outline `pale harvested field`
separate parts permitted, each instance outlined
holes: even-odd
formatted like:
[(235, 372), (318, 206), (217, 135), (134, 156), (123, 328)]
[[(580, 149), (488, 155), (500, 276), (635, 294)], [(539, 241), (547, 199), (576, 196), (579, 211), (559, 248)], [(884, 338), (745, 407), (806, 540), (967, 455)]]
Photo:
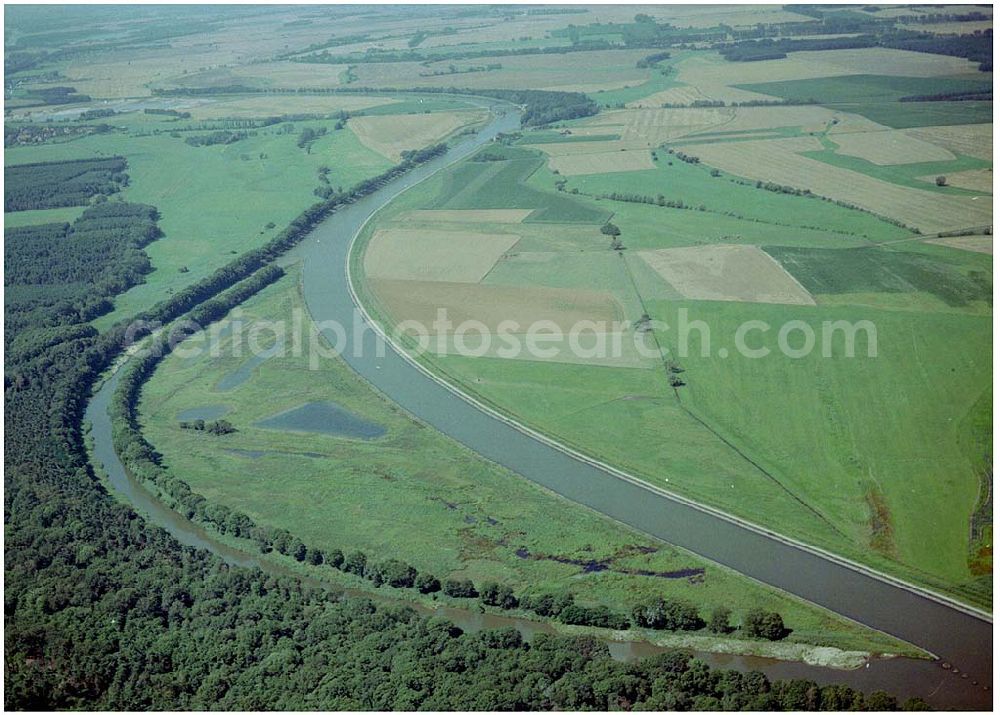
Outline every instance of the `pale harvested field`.
[(690, 104), (695, 101), (708, 98), (697, 87), (689, 86), (682, 86), (661, 91), (625, 105), (629, 108), (660, 108), (664, 104)]
[(347, 69), (346, 65), (307, 64), (284, 61), (239, 66), (221, 67), (174, 77), (157, 86), (195, 88), (234, 85), (241, 85), (265, 89), (330, 88), (340, 86), (343, 73)]
[(365, 252), (364, 263), (366, 274), (377, 279), (425, 281), (442, 281), (458, 283), (476, 283), (483, 279), (500, 257), (517, 243), (519, 236), (507, 234), (491, 234), (475, 232), (393, 228), (376, 231)]
[(904, 130), (910, 135), (944, 147), (956, 153), (963, 154), (986, 160), (993, 160), (993, 127), (992, 123), (961, 125), (923, 127)]
[[(738, 102), (739, 97), (726, 95), (725, 89), (737, 85), (849, 75), (872, 74), (919, 77), (931, 77), (963, 74), (983, 78), (983, 73), (978, 72), (977, 64), (961, 58), (882, 48), (867, 48), (854, 50), (837, 50), (793, 53), (786, 58), (753, 62), (730, 62), (715, 54), (705, 54), (693, 56), (679, 63), (677, 80), (700, 89), (712, 98)], [(736, 94), (743, 90), (731, 90)]]
[(706, 246), (640, 251), (639, 256), (664, 279), (686, 298), (701, 300), (770, 303), (800, 305), (815, 305), (812, 296), (769, 255), (756, 246), (726, 245)]
[(972, 197), (947, 195), (896, 185), (805, 157), (797, 153), (819, 147), (813, 138), (788, 139), (695, 145), (684, 147), (686, 153), (700, 157), (704, 163), (744, 177), (810, 189), (816, 194), (847, 202), (880, 215), (891, 217), (924, 232), (938, 232), (992, 223), (992, 207), (990, 201)]
[(808, 22), (814, 18), (785, 10), (776, 5), (742, 5), (712, 6), (674, 6), (667, 10), (671, 22), (679, 27), (711, 28), (721, 23), (732, 26), (752, 26), (759, 23), (774, 24), (792, 22)]
[(548, 163), (549, 167), (564, 175), (572, 176), (577, 175), (641, 171), (656, 168), (649, 151), (644, 149), (587, 154), (580, 154), (559, 156), (550, 158)]
[[(359, 64), (356, 68), (359, 86), (382, 87), (437, 87), (543, 89), (570, 91), (597, 91), (641, 84), (648, 76), (649, 70), (636, 68), (635, 63), (650, 52), (642, 50), (612, 50), (594, 52), (541, 55), (483, 57), (458, 62), (448, 59), (427, 64), (415, 62)], [(451, 63), (457, 66), (485, 66), (494, 63), (502, 64), (502, 69), (498, 70), (438, 76), (419, 76), (434, 71), (446, 71)]]
[[(733, 119), (736, 110), (729, 108), (695, 108), (683, 109), (637, 108), (607, 112), (596, 116), (593, 120), (573, 129), (573, 133), (578, 135), (614, 133), (619, 134), (621, 138), (616, 147), (625, 148), (654, 147), (666, 141), (702, 131), (714, 130), (727, 124)], [(559, 150), (545, 150), (550, 152)]]
[(947, 149), (918, 138), (899, 130), (888, 130), (877, 132), (861, 132), (838, 134), (834, 140), (838, 145), (836, 153), (861, 158), (879, 165), (894, 165), (925, 162), (954, 160), (955, 156)]
[(446, 309), (448, 318), (456, 329), (463, 321), (472, 320), (481, 322), (489, 333), (497, 333), (503, 321), (513, 321), (517, 325), (509, 324), (512, 333), (524, 333), (537, 321), (545, 320), (553, 322), (566, 333), (581, 321), (594, 321), (610, 326), (624, 320), (624, 310), (609, 292), (532, 286), (513, 286), (485, 284), (409, 281), (374, 279), (370, 284), (395, 321), (415, 321), (429, 328), (437, 318), (439, 308)]
[[(992, 169), (974, 169), (958, 172), (945, 174), (948, 185), (985, 193), (993, 193), (993, 174)], [(935, 183), (937, 175), (927, 175), (919, 178), (930, 183)]]
[(528, 145), (528, 148), (539, 150), (551, 157), (573, 156), (591, 154), (603, 154), (618, 151), (627, 145), (622, 141), (613, 140), (611, 141), (596, 141), (556, 142)]
[(485, 118), (485, 112), (464, 111), (462, 112), (438, 112), (427, 114), (368, 116), (351, 118), (347, 123), (365, 146), (394, 161), (400, 161), (402, 151), (419, 149), (440, 141), (461, 127)]
[(535, 210), (533, 209), (485, 209), (435, 210), (424, 209), (407, 212), (398, 218), (396, 222), (404, 222), (408, 221), (442, 223), (520, 223)]
[(344, 111), (355, 111), (399, 102), (394, 98), (341, 95), (267, 95), (258, 97), (246, 97), (214, 101), (193, 107), (189, 110), (194, 119), (239, 118), (274, 116), (288, 114), (323, 114)]
[(993, 241), (992, 236), (966, 236), (964, 237), (948, 237), (928, 240), (926, 243), (941, 245), (963, 250), (993, 255)]
[(445, 341), (443, 351), (446, 355), (462, 355), (468, 357), (486, 357), (554, 363), (573, 364), (620, 368), (636, 368), (645, 369), (662, 367), (662, 359), (650, 357), (651, 353), (639, 354), (635, 340), (644, 341), (644, 337), (629, 331), (594, 332), (582, 324), (576, 335), (572, 339), (568, 333), (538, 341), (539, 350), (532, 350), (527, 347), (527, 337), (522, 334), (513, 334), (523, 349), (512, 351), (508, 344), (496, 335), (480, 336), (476, 333), (465, 334), (460, 341), (453, 338)]

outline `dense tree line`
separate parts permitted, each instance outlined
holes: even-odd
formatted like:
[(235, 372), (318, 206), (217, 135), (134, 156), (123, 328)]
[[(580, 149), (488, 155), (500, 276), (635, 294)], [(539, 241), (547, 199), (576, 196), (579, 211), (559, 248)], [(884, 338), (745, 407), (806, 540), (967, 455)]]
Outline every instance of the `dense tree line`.
[(979, 63), (978, 69), (983, 72), (992, 72), (993, 47), (992, 38), (992, 29), (985, 32), (956, 36), (925, 33), (915, 36), (900, 34), (882, 41), (883, 46), (898, 49), (960, 57)]
[(641, 69), (652, 67), (664, 60), (670, 59), (672, 53), (665, 51), (651, 54), (637, 60), (636, 67)]
[(924, 102), (947, 101), (992, 101), (992, 88), (982, 90), (950, 92), (946, 92), (930, 94), (912, 95), (900, 97), (897, 101), (904, 102)]
[(123, 157), (44, 162), (6, 166), (4, 170), (5, 180), (5, 212), (86, 205), (96, 195), (111, 195), (127, 184), (128, 178), (126, 173), (127, 163)]
[(716, 49), (729, 61), (754, 61), (785, 58), (789, 52), (851, 49), (881, 47), (960, 57), (979, 63), (979, 71), (992, 72), (992, 30), (957, 36), (899, 30), (889, 27), (883, 31), (849, 37), (829, 37), (805, 39), (795, 38), (769, 38), (714, 45)]
[[(26, 709), (575, 709), (893, 709), (897, 702), (882, 692), (867, 696), (843, 686), (818, 686), (807, 681), (771, 682), (761, 674), (714, 670), (682, 653), (669, 653), (633, 664), (612, 661), (605, 646), (590, 638), (538, 636), (528, 645), (513, 629), (467, 634), (440, 618), (419, 618), (411, 609), (351, 599), (258, 571), (231, 567), (207, 552), (184, 547), (107, 494), (91, 470), (83, 444), (82, 413), (90, 387), (121, 351), (128, 324), (118, 324), (102, 335), (79, 322), (13, 335), (8, 346), (5, 380), (5, 706)], [(225, 293), (245, 276), (268, 277), (249, 267), (268, 260), (302, 236), (291, 225), (264, 253), (244, 256), (138, 317), (151, 322), (172, 320), (190, 311), (204, 322), (221, 316), (254, 280)], [(409, 579), (409, 571), (390, 563), (380, 577)], [(300, 227), (324, 211), (315, 208), (301, 216)], [(414, 584), (434, 585), (417, 574)]]
[(851, 49), (872, 47), (877, 44), (874, 36), (863, 35), (858, 37), (831, 37), (812, 39), (800, 39), (786, 38), (776, 39), (768, 38), (751, 41), (742, 41), (717, 47), (726, 60), (742, 62), (785, 58), (788, 52)]

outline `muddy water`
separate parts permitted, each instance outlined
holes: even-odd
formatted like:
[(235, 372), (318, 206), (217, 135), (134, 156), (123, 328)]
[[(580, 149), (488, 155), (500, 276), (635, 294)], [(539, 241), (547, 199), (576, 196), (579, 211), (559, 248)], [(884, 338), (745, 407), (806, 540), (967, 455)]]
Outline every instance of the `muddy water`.
[[(640, 488), (536, 440), (472, 406), (423, 374), (390, 349), (380, 358), (374, 348), (374, 334), (369, 331), (342, 353), (351, 367), (389, 397), (421, 419), (489, 458), (544, 486), (665, 541), (673, 543), (866, 624), (909, 640), (954, 664), (959, 672), (943, 669), (939, 663), (909, 659), (878, 660), (856, 671), (841, 671), (761, 658), (697, 654), (714, 666), (760, 670), (774, 678), (804, 677), (823, 683), (840, 682), (865, 690), (884, 689), (902, 698), (920, 696), (938, 708), (990, 709), (993, 696), (984, 683), (990, 683), (992, 663), (992, 625), (978, 618), (838, 564), (807, 551)], [(303, 291), (312, 316), (318, 321), (338, 320), (342, 326), (354, 326), (353, 304), (346, 277), (349, 243), (371, 215), (405, 189), (475, 150), (498, 132), (516, 130), (519, 115), (506, 110), (477, 135), (453, 147), (446, 155), (422, 166), (336, 214), (319, 226), (288, 258), (303, 260)], [(273, 571), (279, 568), (219, 543), (203, 530), (166, 508), (128, 477), (113, 450), (107, 407), (117, 379), (108, 379), (87, 407), (97, 457), (115, 488), (153, 522), (169, 530), (181, 543), (211, 550), (233, 564)], [(551, 629), (536, 622), (442, 607), (437, 612), (467, 630), (512, 625), (527, 635)], [(658, 651), (651, 645), (611, 643), (613, 655), (625, 660)]]

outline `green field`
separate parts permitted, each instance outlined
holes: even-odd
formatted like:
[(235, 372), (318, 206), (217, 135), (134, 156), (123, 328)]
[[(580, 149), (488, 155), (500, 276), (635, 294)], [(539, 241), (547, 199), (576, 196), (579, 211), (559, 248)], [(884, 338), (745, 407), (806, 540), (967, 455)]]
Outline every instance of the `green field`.
[[(266, 242), (307, 205), (317, 200), (312, 192), (319, 184), (317, 168), (328, 165), (330, 185), (346, 187), (389, 168), (391, 162), (363, 146), (350, 130), (334, 131), (334, 121), (296, 122), (290, 133), (281, 125), (255, 130), (256, 135), (232, 144), (196, 147), (168, 134), (179, 125), (150, 119), (150, 115), (132, 114), (110, 120), (130, 131), (129, 135), (94, 135), (69, 143), (9, 148), (6, 153), (7, 164), (121, 154), (128, 158), (130, 185), (118, 195), (125, 200), (150, 204), (158, 207), (165, 237), (146, 248), (155, 269), (143, 283), (115, 299), (115, 310), (96, 321), (101, 328), (148, 307), (206, 275), (244, 251)], [(304, 127), (327, 127), (327, 134), (313, 143), (309, 153), (295, 145)], [(208, 132), (183, 132), (181, 137)]]
[[(144, 434), (164, 456), (164, 463), (209, 500), (244, 511), (257, 522), (286, 528), (308, 543), (324, 549), (354, 549), (401, 558), (442, 578), (451, 576), (510, 583), (520, 594), (571, 591), (582, 601), (624, 610), (648, 595), (673, 595), (692, 599), (705, 611), (720, 602), (740, 611), (755, 605), (780, 610), (793, 631), (792, 641), (871, 650), (896, 650), (899, 645), (770, 589), (749, 582), (684, 551), (659, 543), (558, 497), (482, 459), (411, 418), (375, 393), (338, 359), (324, 359), (318, 370), (310, 370), (308, 356), (288, 354), (263, 361), (248, 380), (229, 390), (218, 390), (218, 382), (245, 363), (247, 357), (233, 357), (228, 337), (222, 344), (221, 357), (168, 357), (144, 389), (141, 406)], [(306, 402), (329, 400), (388, 431), (384, 437), (369, 441), (254, 427), (259, 420)], [(294, 272), (241, 307), (246, 327), (256, 320), (293, 320), (303, 309)], [(237, 432), (221, 437), (179, 429), (178, 413), (207, 405), (225, 405)], [(627, 569), (667, 572), (705, 568), (703, 578), (666, 578), (621, 573)], [(555, 559), (608, 562), (609, 570), (586, 573), (581, 565), (558, 563)], [(348, 578), (346, 585), (361, 587), (367, 582)], [(334, 575), (333, 569), (320, 568), (315, 575)], [(519, 548), (533, 557), (518, 557)]]
[(992, 167), (992, 162), (961, 155), (950, 161), (918, 162), (890, 165), (880, 165), (858, 157), (836, 153), (835, 136), (834, 140), (826, 139), (831, 145), (822, 151), (802, 152), (803, 156), (861, 173), (891, 183), (924, 190), (931, 190), (941, 193), (956, 195), (990, 196), (986, 193), (950, 186), (937, 186), (930, 182), (919, 178), (931, 175), (944, 175), (974, 169), (983, 169)]
[[(645, 312), (673, 327), (657, 332), (657, 339), (677, 356), (678, 309), (711, 328), (712, 354), (679, 356), (685, 384), (675, 396), (662, 371), (494, 358), (425, 357), (434, 367), (486, 401), (566, 443), (663, 486), (801, 539), (981, 604), (991, 601), (989, 584), (969, 571), (968, 521), (976, 502), (985, 456), (973, 431), (989, 407), (992, 269), (990, 257), (915, 242), (908, 231), (867, 214), (814, 198), (769, 192), (660, 152), (656, 169), (639, 172), (568, 177), (565, 193), (554, 188), (562, 178), (541, 166), (528, 176), (502, 168), (527, 159), (491, 163), (491, 182), (483, 192), (469, 180), (472, 161), (409, 192), (382, 213), (366, 234), (412, 207), (450, 206), (455, 185), (463, 185), (462, 208), (494, 207), (499, 192), (519, 193), (525, 185), (558, 208), (570, 199), (577, 205), (610, 211), (626, 248), (624, 261), (585, 233), (573, 238), (539, 223), (503, 227), (522, 236), (515, 252), (540, 251), (552, 258), (499, 261), (485, 281), (493, 284), (603, 289), (618, 297), (630, 321)], [(736, 243), (760, 245), (815, 297), (816, 307), (686, 300), (631, 250)], [(842, 353), (796, 360), (777, 353), (765, 360), (716, 358), (718, 346), (733, 352), (734, 333), (744, 321), (763, 320), (774, 326), (768, 343), (775, 353), (777, 328), (790, 319), (805, 320), (820, 336), (823, 322), (871, 320), (876, 325), (878, 357), (847, 359)], [(694, 205), (681, 209), (591, 197), (614, 192), (664, 196)], [(875, 407), (871, 395), (885, 396)], [(521, 180), (504, 188), (500, 181)]]
[(992, 88), (992, 81), (944, 77), (907, 77), (876, 75), (845, 76), (739, 85), (738, 88), (783, 98), (804, 101), (814, 99), (834, 109), (860, 114), (875, 122), (895, 128), (959, 124), (988, 123), (992, 121), (992, 101), (978, 101), (899, 102), (899, 98), (909, 96), (987, 90)]
[(72, 223), (85, 210), (85, 206), (71, 206), (60, 208), (5, 212), (4, 217), (4, 227), (9, 228), (50, 223)]
[[(587, 175), (568, 177), (567, 189), (595, 196), (616, 193), (655, 196), (662, 194), (668, 200), (680, 200), (695, 210), (682, 211), (630, 203), (602, 201), (598, 205), (609, 207), (626, 223), (636, 228), (625, 234), (626, 245), (637, 247), (662, 247), (673, 244), (689, 245), (728, 235), (739, 235), (744, 242), (765, 244), (791, 242), (795, 244), (836, 245), (862, 240), (883, 241), (905, 237), (910, 233), (863, 212), (851, 210), (818, 199), (777, 193), (755, 188), (752, 183), (726, 175), (712, 176), (709, 167), (685, 163), (662, 150), (657, 150), (656, 169), (636, 172)], [(549, 172), (536, 172), (531, 185), (553, 187), (557, 178)], [(650, 232), (655, 232), (654, 245), (647, 242)]]
[(526, 150), (509, 148), (504, 150), (507, 161), (468, 161), (446, 175), (445, 185), (434, 203), (427, 208), (452, 209), (481, 208), (497, 209), (508, 208), (535, 208), (528, 221), (560, 223), (574, 222), (583, 223), (602, 223), (608, 218), (608, 212), (566, 196), (547, 195), (533, 189), (526, 180), (539, 170), (544, 162), (534, 153)]

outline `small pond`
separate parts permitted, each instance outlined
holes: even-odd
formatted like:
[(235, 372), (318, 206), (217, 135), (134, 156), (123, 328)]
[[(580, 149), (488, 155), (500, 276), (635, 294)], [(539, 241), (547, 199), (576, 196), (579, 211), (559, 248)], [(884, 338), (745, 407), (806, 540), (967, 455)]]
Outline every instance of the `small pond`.
[(335, 403), (327, 401), (307, 403), (257, 422), (254, 426), (289, 431), (317, 433), (361, 439), (373, 439), (384, 435), (386, 431), (382, 426), (364, 419), (346, 410)]

